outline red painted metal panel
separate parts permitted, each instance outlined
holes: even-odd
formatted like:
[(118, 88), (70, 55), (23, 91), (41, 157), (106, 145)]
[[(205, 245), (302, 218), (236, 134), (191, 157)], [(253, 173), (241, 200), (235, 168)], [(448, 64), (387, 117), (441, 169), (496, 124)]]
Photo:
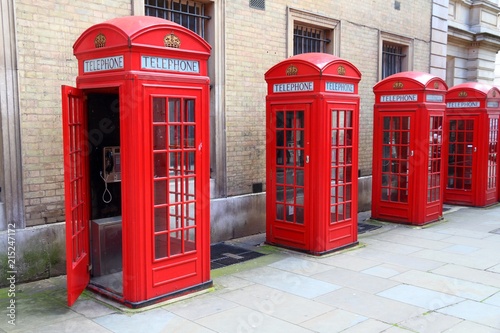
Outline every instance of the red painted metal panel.
[(359, 71), (350, 63), (332, 55), (317, 53), (309, 53), (292, 57), (273, 66), (265, 75), (268, 84), (267, 107), (267, 242), (316, 254), (324, 253), (357, 243), (358, 128), (359, 108), (358, 83), (361, 77)]
[(62, 86), (62, 107), (64, 154), (65, 207), (66, 213), (66, 250), (67, 272), (67, 298), (68, 306), (72, 306), (88, 284), (90, 279), (89, 268), (89, 235), (88, 168), (87, 158), (88, 154), (86, 124), (86, 114), (84, 110), (83, 94), (81, 90), (67, 86)]
[(489, 206), (499, 201), (499, 195), (498, 126), (500, 111), (500, 90), (492, 86), (475, 82), (468, 82), (451, 87), (446, 96), (447, 107), (446, 112), (446, 127), (448, 143), (445, 150), (445, 157), (447, 181), (444, 191), (444, 199), (446, 203), (476, 206)]
[[(109, 296), (134, 308), (174, 296), (178, 293), (210, 286), (210, 234), (209, 97), (209, 83), (207, 61), (210, 54), (210, 45), (195, 33), (175, 23), (154, 17), (133, 16), (113, 19), (93, 26), (86, 30), (74, 44), (74, 53), (78, 60), (79, 70), (77, 85), (81, 94), (116, 94), (118, 98), (121, 162), (121, 190), (123, 294)], [(72, 208), (70, 198), (66, 196), (66, 206)], [(89, 282), (86, 271), (86, 281), (78, 283), (79, 287)], [(71, 143), (65, 139), (65, 150)], [(88, 233), (82, 239), (88, 243)], [(84, 168), (89, 168), (86, 160)]]
[(399, 223), (420, 225), (438, 220), (442, 215), (443, 202), (441, 193), (443, 183), (442, 176), (443, 172), (442, 153), (446, 84), (442, 79), (427, 73), (415, 72), (402, 72), (388, 77), (375, 85), (373, 89), (375, 95), (374, 118), (372, 198), (372, 218)]

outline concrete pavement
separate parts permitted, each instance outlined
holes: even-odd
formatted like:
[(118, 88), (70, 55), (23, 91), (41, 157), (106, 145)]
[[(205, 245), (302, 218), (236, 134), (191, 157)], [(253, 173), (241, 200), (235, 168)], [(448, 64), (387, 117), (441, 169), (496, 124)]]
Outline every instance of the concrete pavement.
[[(385, 223), (378, 229), (359, 236), (360, 246), (321, 257), (312, 256), (261, 244), (265, 236), (260, 235), (234, 240), (236, 244), (251, 247), (267, 255), (243, 263), (213, 270), (212, 275), (215, 287), (209, 291), (186, 299), (136, 311), (124, 311), (86, 291), (71, 309), (66, 306), (65, 276), (58, 277), (17, 286), (16, 303), (16, 326), (9, 324), (6, 310), (9, 303), (7, 289), (0, 290), (1, 317), (0, 332), (125, 332), (236, 333), (367, 332), (444, 332), (465, 333), (500, 332), (500, 205), (488, 208), (473, 208), (450, 206), (442, 221), (422, 228)], [(360, 214), (360, 219), (365, 219), (368, 214)]]

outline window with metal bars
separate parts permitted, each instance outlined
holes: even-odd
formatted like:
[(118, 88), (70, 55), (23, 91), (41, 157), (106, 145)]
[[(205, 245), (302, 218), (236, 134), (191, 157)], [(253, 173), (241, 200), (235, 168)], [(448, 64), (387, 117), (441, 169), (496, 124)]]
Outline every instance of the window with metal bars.
[(205, 22), (211, 18), (205, 14), (205, 4), (200, 2), (181, 0), (145, 0), (145, 15), (157, 17), (175, 22), (199, 34), (203, 38), (205, 38)]
[(382, 52), (382, 79), (394, 74), (404, 71), (404, 63), (406, 55), (404, 52), (406, 47), (404, 46), (384, 42)]
[(296, 25), (294, 27), (294, 55), (303, 54), (301, 53), (317, 52), (326, 53), (326, 45), (332, 41), (326, 37), (325, 30), (313, 27)]

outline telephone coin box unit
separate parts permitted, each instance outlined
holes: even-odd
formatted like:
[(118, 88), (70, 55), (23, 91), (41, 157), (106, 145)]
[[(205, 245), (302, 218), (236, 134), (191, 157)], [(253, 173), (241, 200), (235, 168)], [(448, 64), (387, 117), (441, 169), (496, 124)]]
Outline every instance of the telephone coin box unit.
[(498, 138), (499, 134), (500, 92), (498, 88), (484, 84), (473, 82), (468, 82), (457, 85), (449, 89), (446, 95), (446, 118), (445, 127), (448, 143), (444, 148), (445, 176), (444, 203), (473, 206), (487, 206), (499, 202), (499, 164), (498, 157), (499, 149)]
[(105, 182), (121, 182), (121, 170), (120, 147), (104, 147), (103, 152), (103, 167), (104, 173), (103, 177)]
[(267, 139), (266, 166), (267, 177), (266, 214), (267, 242), (273, 244), (318, 255), (357, 244), (358, 142), (359, 99), (358, 86), (362, 74), (352, 64), (335, 56), (323, 53), (307, 53), (288, 58), (269, 69), (265, 75), (268, 86), (266, 107)]
[(443, 171), (442, 154), (446, 84), (442, 79), (427, 73), (415, 72), (402, 72), (390, 76), (376, 84), (373, 89), (375, 95), (374, 114), (372, 200), (372, 218), (386, 221), (406, 224), (421, 225), (439, 220), (442, 216), (443, 197), (442, 199)]
[[(175, 23), (155, 17), (133, 16), (113, 19), (90, 27), (76, 40), (72, 50), (78, 61), (77, 87), (62, 86), (67, 270), (68, 304), (72, 305), (86, 287), (126, 305), (135, 308), (210, 287), (213, 283), (210, 279), (209, 104), (209, 82), (207, 67), (211, 47), (199, 35)], [(108, 243), (121, 241), (121, 252), (108, 255)], [(118, 282), (119, 289), (105, 284), (109, 280)]]

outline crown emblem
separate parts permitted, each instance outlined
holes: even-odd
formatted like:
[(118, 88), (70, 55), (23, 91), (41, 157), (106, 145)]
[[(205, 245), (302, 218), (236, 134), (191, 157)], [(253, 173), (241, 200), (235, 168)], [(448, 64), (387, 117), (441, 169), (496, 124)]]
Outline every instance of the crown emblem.
[(101, 48), (105, 46), (106, 42), (106, 38), (104, 34), (100, 33), (95, 37), (94, 43), (96, 48)]
[(460, 97), (467, 97), (468, 96), (467, 92), (463, 91), (460, 91), (458, 95)]
[(436, 80), (436, 82), (434, 82), (434, 89), (439, 89), (439, 84)]
[(297, 75), (298, 73), (298, 68), (296, 66), (292, 65), (290, 65), (286, 70), (286, 75), (288, 76)]
[(345, 75), (346, 71), (345, 67), (341, 65), (337, 68), (337, 73), (340, 75)]
[(393, 89), (402, 89), (404, 85), (403, 84), (402, 82), (398, 81), (393, 84)]
[(175, 48), (179, 48), (181, 44), (181, 41), (178, 36), (177, 36), (172, 32), (164, 37), (164, 43), (165, 47)]

